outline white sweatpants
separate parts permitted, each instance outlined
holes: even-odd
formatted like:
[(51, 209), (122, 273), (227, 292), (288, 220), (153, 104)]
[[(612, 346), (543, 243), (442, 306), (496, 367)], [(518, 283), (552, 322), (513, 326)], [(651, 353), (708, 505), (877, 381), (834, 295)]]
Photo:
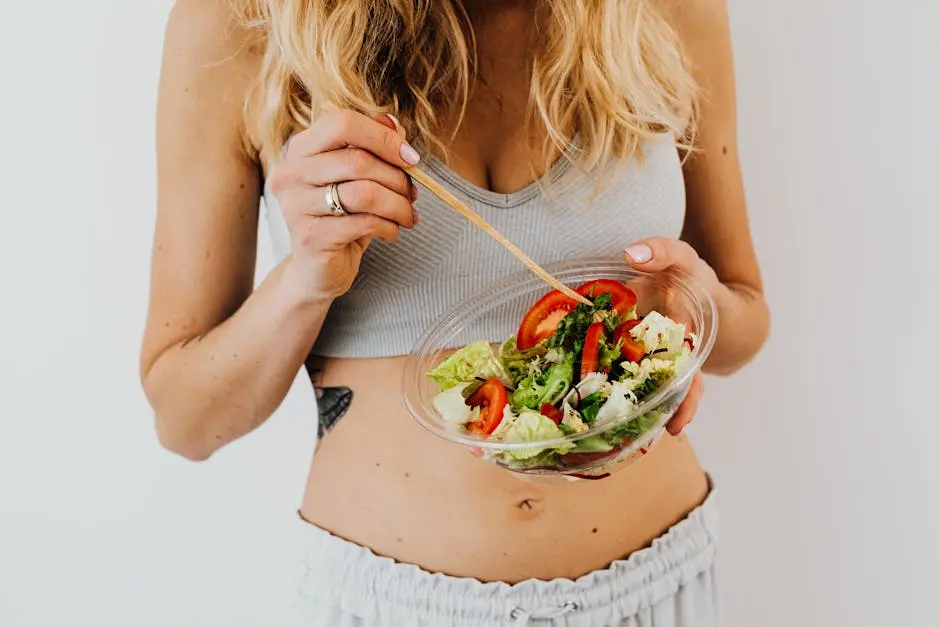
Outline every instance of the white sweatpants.
[(713, 490), (702, 504), (653, 543), (602, 570), (589, 573), (577, 579), (530, 580), (511, 585), (429, 573), (416, 566), (381, 557), (366, 548), (341, 539), (298, 518), (297, 532), (302, 549), (292, 627), (520, 627), (530, 625), (550, 625), (558, 627), (717, 627), (719, 623), (715, 567), (718, 525), (717, 507)]

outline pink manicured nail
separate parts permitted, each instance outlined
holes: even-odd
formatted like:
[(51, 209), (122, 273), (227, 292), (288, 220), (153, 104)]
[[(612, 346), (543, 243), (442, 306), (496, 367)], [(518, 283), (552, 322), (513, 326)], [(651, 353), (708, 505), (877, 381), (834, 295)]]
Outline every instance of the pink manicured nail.
[(414, 148), (407, 143), (403, 143), (400, 148), (400, 156), (405, 162), (411, 165), (416, 165), (420, 160), (420, 156)]
[(626, 254), (637, 263), (644, 263), (649, 262), (652, 258), (652, 252), (649, 246), (643, 245), (634, 245), (625, 249)]

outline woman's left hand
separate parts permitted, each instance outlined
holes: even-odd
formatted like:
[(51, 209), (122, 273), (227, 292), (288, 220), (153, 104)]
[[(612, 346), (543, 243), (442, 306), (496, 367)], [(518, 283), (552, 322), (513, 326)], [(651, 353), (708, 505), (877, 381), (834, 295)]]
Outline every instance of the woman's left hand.
[[(673, 268), (680, 270), (690, 275), (710, 291), (722, 286), (715, 272), (697, 253), (688, 243), (680, 240), (664, 238), (649, 238), (630, 245), (625, 250), (626, 261), (633, 268), (646, 272), (657, 272)], [(704, 389), (704, 382), (701, 373), (697, 372), (694, 376), (688, 394), (676, 413), (667, 424), (667, 431), (674, 436), (679, 434), (693, 419)]]

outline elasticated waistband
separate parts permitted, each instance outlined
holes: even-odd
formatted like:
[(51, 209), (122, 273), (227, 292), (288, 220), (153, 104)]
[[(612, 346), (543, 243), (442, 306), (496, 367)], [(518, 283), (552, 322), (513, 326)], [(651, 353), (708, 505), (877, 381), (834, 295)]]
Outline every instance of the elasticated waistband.
[(416, 566), (377, 555), (367, 548), (341, 539), (318, 527), (298, 518), (297, 533), (302, 553), (298, 583), (301, 601), (314, 604), (327, 603), (347, 614), (359, 617), (368, 625), (410, 626), (415, 625), (469, 627), (527, 624), (529, 620), (563, 618), (564, 625), (597, 625), (616, 624), (645, 610), (671, 595), (714, 565), (719, 521), (713, 490), (703, 503), (649, 546), (613, 563), (607, 568), (590, 573), (576, 579), (529, 580), (514, 584), (481, 581), (428, 572)]

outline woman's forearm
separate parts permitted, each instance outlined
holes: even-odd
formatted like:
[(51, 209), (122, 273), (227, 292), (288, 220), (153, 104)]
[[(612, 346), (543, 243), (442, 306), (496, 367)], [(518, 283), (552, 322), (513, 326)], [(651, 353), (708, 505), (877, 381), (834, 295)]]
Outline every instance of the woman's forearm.
[(285, 278), (286, 259), (264, 281), (232, 316), (205, 334), (179, 343), (164, 351), (143, 375), (143, 387), (155, 411), (158, 436), (163, 446), (189, 459), (202, 460), (224, 445), (246, 434), (261, 425), (281, 403), (309, 352), (321, 328), (330, 303), (305, 301)]
[(710, 373), (723, 375), (732, 374), (751, 360), (763, 345), (769, 333), (770, 319), (769, 309), (762, 293), (748, 286), (733, 284), (724, 284), (714, 296), (718, 310), (719, 326), (718, 337), (712, 352), (707, 361), (703, 370)]

